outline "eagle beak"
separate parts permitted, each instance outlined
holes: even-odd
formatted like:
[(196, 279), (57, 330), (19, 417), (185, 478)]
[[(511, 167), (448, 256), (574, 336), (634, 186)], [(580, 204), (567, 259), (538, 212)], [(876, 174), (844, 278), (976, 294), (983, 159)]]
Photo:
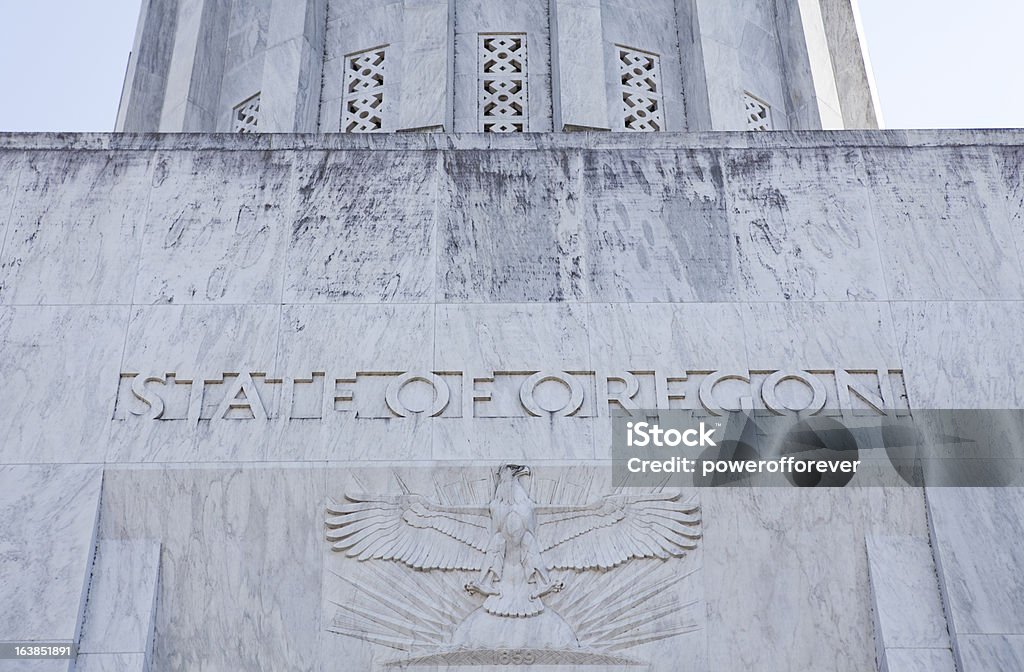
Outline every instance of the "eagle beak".
[(528, 466), (521, 466), (517, 471), (516, 476), (531, 476), (531, 471)]

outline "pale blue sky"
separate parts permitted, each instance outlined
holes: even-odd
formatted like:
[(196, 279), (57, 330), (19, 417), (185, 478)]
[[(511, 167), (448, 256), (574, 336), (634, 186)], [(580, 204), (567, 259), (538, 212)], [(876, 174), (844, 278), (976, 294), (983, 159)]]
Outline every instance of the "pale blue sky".
[[(1024, 25), (1024, 1), (1014, 0), (859, 0), (886, 125), (890, 128), (1024, 127), (1024, 58), (1021, 54)], [(0, 131), (112, 131), (129, 51), (132, 45), (140, 0), (0, 0)]]

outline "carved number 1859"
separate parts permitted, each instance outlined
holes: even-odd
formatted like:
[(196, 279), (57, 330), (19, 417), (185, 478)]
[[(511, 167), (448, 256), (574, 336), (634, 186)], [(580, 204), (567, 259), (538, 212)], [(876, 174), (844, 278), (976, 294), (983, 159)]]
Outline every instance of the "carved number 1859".
[(500, 665), (533, 665), (535, 661), (534, 653), (527, 651), (501, 650), (496, 653), (496, 663)]

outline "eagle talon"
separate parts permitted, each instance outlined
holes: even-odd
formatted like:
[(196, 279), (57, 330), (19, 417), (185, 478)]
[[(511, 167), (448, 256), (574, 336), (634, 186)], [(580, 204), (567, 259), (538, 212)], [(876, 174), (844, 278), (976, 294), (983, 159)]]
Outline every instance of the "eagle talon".
[(492, 588), (484, 587), (475, 582), (468, 582), (464, 587), (467, 592), (471, 594), (478, 594), (486, 596), (492, 596), (497, 595), (500, 593)]
[(556, 593), (561, 591), (564, 587), (564, 582), (558, 581), (560, 582), (552, 583), (541, 589), (531, 594), (531, 599), (538, 599), (550, 593)]

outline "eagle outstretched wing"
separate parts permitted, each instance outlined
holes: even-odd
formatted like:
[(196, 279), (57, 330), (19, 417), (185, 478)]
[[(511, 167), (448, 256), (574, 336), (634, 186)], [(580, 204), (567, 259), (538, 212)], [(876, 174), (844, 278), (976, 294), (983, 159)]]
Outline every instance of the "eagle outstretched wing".
[(689, 501), (683, 501), (681, 493), (666, 493), (640, 495), (609, 495), (587, 506), (579, 507), (537, 507), (538, 539), (545, 563), (549, 569), (568, 569), (580, 571), (591, 569), (609, 569), (632, 559), (681, 557), (698, 546), (696, 542), (701, 536), (699, 506)]
[(332, 548), (358, 560), (380, 559), (401, 562), (415, 569), (467, 570), (474, 571), (480, 568), (490, 536), (490, 517), (487, 509), (479, 507), (443, 507), (417, 495), (390, 496), (346, 495), (342, 502), (332, 503), (327, 507), (327, 539), (333, 543)]

